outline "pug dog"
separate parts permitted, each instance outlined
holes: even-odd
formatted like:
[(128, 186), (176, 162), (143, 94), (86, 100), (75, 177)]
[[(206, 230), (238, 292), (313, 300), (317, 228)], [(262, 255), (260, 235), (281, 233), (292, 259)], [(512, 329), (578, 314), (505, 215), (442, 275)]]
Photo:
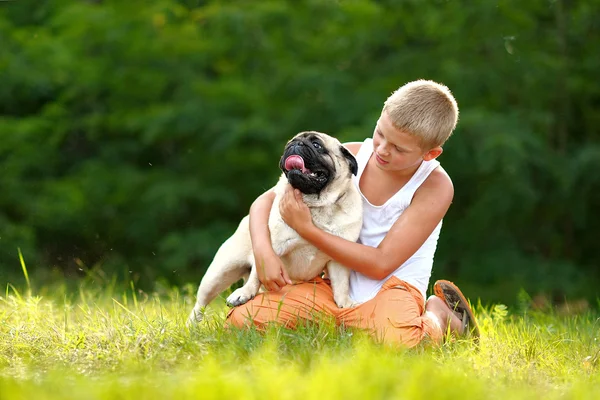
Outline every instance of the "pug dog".
[[(358, 167), (355, 157), (336, 139), (324, 133), (309, 131), (299, 133), (287, 143), (279, 164), (282, 174), (274, 189), (275, 197), (268, 221), (273, 249), (281, 259), (291, 280), (295, 283), (307, 281), (321, 274), (325, 269), (330, 280), (336, 304), (342, 308), (355, 305), (349, 296), (349, 283), (350, 271), (305, 240), (283, 221), (279, 211), (279, 204), (288, 183), (301, 192), (304, 201), (310, 210), (314, 224), (321, 229), (350, 241), (357, 241), (362, 225), (362, 198), (352, 179), (352, 175), (356, 175)], [(221, 245), (198, 287), (196, 303), (189, 317), (188, 324), (202, 320), (204, 308), (219, 294), (241, 278), (245, 278), (245, 284), (233, 292), (227, 299), (228, 306), (239, 306), (253, 298), (261, 288), (254, 259), (249, 228), (249, 217), (245, 216), (242, 220), (234, 234)]]

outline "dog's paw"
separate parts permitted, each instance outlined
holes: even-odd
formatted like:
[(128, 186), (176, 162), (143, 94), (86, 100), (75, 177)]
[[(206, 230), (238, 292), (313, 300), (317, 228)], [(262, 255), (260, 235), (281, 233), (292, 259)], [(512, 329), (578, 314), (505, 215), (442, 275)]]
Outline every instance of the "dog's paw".
[(360, 303), (354, 301), (348, 297), (348, 298), (345, 299), (341, 301), (337, 301), (336, 299), (336, 304), (337, 304), (339, 308), (351, 308), (356, 306)]
[(242, 287), (236, 290), (227, 298), (226, 302), (228, 306), (233, 307), (239, 306), (244, 304), (253, 298), (255, 294), (250, 293)]
[(202, 321), (203, 317), (203, 311), (199, 309), (193, 309), (188, 318), (186, 325), (188, 327), (194, 326), (196, 324)]

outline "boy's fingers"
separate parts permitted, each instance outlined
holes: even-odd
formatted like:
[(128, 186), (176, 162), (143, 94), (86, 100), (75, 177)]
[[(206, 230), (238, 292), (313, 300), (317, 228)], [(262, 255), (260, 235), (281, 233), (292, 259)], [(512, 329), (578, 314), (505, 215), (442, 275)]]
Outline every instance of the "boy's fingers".
[(283, 278), (286, 284), (291, 284), (293, 283), (289, 277), (289, 276), (285, 268), (282, 268), (281, 271), (282, 278)]
[(282, 198), (280, 204), (280, 206), (285, 208), (286, 207), (289, 205), (290, 201), (291, 201), (290, 196), (293, 196), (288, 192), (286, 192)]
[(277, 286), (277, 290), (279, 290), (285, 286), (286, 286), (287, 282), (286, 284), (285, 278), (281, 275), (279, 276), (278, 276), (275, 282)]
[(268, 290), (271, 291), (279, 291), (280, 289), (279, 285), (275, 281), (271, 281), (267, 287)]

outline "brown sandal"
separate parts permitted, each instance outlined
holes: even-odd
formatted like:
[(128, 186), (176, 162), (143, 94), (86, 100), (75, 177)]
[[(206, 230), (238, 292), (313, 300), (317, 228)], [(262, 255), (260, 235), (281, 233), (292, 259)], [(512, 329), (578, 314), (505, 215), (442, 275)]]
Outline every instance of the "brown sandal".
[(461, 315), (460, 319), (461, 319), (463, 326), (463, 332), (472, 336), (475, 342), (479, 342), (480, 330), (468, 301), (457, 286), (452, 282), (445, 280), (437, 280), (434, 285), (434, 290), (435, 296), (443, 300), (448, 306), (452, 310)]

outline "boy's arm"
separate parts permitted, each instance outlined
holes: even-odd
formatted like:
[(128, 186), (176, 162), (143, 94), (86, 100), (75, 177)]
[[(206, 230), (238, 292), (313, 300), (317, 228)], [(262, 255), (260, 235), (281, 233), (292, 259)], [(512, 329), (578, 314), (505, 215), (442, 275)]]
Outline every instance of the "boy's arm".
[(269, 216), (275, 196), (275, 192), (271, 189), (260, 196), (254, 201), (250, 209), (249, 216), (249, 223), (252, 246), (257, 272), (260, 281), (268, 291), (277, 291), (284, 286), (292, 283), (288, 276), (281, 259), (277, 256), (272, 247), (268, 222)]
[(440, 167), (432, 173), (416, 192), (410, 205), (400, 216), (377, 248), (372, 247), (349, 241), (323, 231), (315, 226), (310, 218), (303, 214), (309, 210), (301, 199), (293, 190), (289, 190), (280, 204), (280, 211), (286, 223), (294, 228), (301, 236), (331, 257), (345, 266), (373, 279), (384, 279), (413, 255), (422, 245), (445, 215), (451, 203), (454, 192), (451, 180)]

